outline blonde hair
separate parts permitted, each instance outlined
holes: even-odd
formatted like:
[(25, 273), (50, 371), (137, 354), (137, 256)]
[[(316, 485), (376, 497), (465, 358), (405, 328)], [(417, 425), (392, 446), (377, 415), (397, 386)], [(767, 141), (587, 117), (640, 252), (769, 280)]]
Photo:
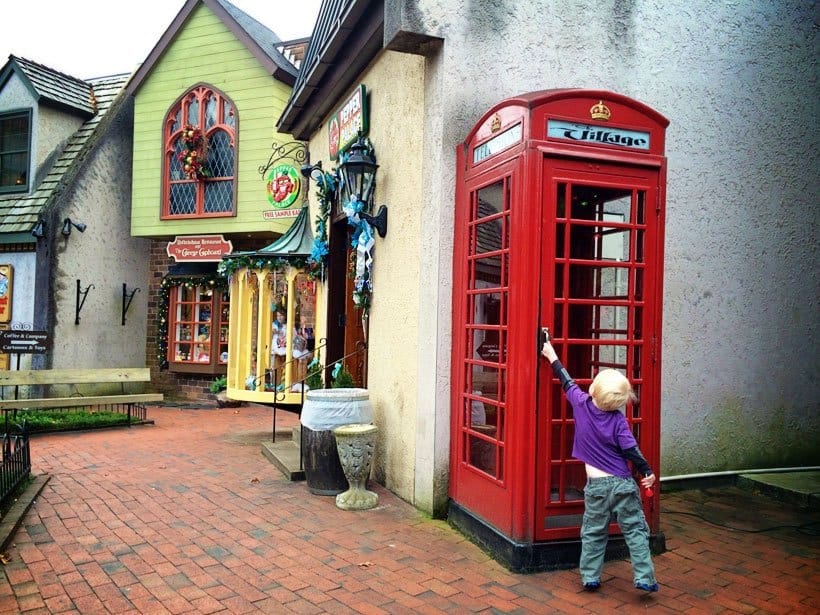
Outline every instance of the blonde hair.
[(614, 411), (626, 405), (626, 403), (637, 399), (627, 378), (619, 371), (612, 369), (604, 369), (597, 374), (590, 385), (589, 393), (597, 407), (604, 411)]

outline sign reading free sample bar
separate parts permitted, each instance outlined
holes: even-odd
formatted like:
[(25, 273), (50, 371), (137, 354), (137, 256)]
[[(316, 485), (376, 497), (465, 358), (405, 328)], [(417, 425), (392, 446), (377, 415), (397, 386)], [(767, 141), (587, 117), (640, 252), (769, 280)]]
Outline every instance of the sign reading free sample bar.
[(548, 137), (559, 139), (584, 142), (586, 143), (611, 145), (635, 149), (650, 150), (650, 133), (607, 127), (586, 125), (559, 120), (550, 119), (547, 123), (547, 129)]

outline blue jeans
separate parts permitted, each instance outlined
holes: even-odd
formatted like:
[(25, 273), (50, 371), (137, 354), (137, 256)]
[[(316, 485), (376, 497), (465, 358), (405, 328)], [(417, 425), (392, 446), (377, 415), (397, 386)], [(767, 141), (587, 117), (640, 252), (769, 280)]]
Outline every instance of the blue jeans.
[(600, 581), (608, 535), (608, 527), (613, 514), (619, 526), (629, 550), (633, 571), (634, 583), (654, 584), (656, 582), (649, 544), (649, 529), (644, 516), (637, 484), (632, 478), (627, 479), (611, 476), (607, 477), (588, 479), (584, 490), (585, 508), (581, 531), (582, 547), (580, 561), (580, 571), (583, 583)]

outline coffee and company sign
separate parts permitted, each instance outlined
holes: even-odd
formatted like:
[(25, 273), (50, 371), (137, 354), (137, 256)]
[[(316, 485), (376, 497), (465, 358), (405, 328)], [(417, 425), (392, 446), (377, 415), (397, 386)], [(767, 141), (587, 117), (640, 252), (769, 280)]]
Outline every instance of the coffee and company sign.
[(553, 119), (549, 119), (547, 123), (547, 135), (552, 138), (594, 144), (601, 144), (643, 150), (650, 150), (650, 136), (648, 132), (633, 131), (611, 127), (606, 127), (582, 124)]
[(352, 94), (332, 116), (328, 122), (329, 157), (334, 160), (338, 159), (339, 153), (356, 140), (359, 133), (367, 135), (369, 128), (369, 118), (365, 84), (360, 84)]
[(0, 330), (0, 352), (11, 354), (44, 354), (52, 344), (47, 331), (16, 330)]
[(231, 240), (225, 240), (223, 235), (199, 235), (197, 236), (179, 236), (167, 244), (166, 251), (168, 256), (176, 262), (216, 262), (221, 261), (223, 255), (230, 254), (233, 250)]

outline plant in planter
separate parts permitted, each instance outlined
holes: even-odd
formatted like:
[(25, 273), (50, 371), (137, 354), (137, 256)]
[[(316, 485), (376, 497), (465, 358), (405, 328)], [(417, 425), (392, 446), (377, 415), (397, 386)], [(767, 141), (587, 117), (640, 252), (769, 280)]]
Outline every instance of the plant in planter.
[(356, 388), (356, 383), (349, 371), (340, 363), (337, 364), (333, 372), (333, 377), (332, 388)]
[(309, 390), (324, 389), (324, 385), (322, 377), (323, 367), (318, 358), (314, 358), (307, 366), (307, 375), (305, 379), (305, 383)]
[(227, 385), (227, 378), (225, 375), (221, 375), (212, 381), (210, 385), (210, 390), (212, 394), (217, 394), (226, 389)]
[(221, 375), (212, 381), (209, 387), (211, 392), (215, 394), (218, 407), (237, 407), (241, 405), (241, 401), (229, 399), (226, 392), (227, 384), (227, 378), (225, 375)]

